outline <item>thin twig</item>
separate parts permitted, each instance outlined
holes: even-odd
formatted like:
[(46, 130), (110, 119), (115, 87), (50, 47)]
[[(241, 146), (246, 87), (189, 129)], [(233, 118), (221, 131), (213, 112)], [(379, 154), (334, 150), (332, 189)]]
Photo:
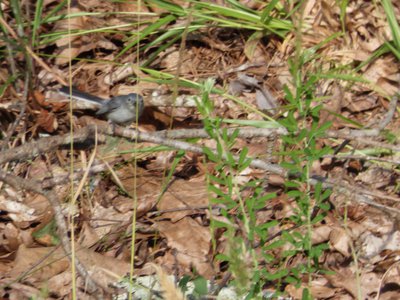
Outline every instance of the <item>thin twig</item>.
[(394, 112), (395, 113), (398, 100), (398, 98), (397, 96), (393, 96), (391, 101), (389, 104), (388, 110), (385, 116), (382, 120), (378, 126), (378, 130), (381, 131), (390, 123), (394, 116)]
[[(213, 209), (220, 209), (224, 207), (221, 205), (216, 205), (208, 206), (210, 205), (200, 206), (191, 206), (187, 205), (186, 207), (178, 207), (169, 209), (153, 211), (147, 213), (147, 216), (150, 217), (157, 216), (161, 215), (165, 213), (175, 212), (188, 211), (188, 213), (194, 214), (201, 213), (201, 211), (207, 210), (211, 208), (210, 207)], [(190, 212), (193, 211), (193, 213)]]
[[(127, 138), (133, 140), (144, 141), (175, 148), (200, 154), (204, 154), (203, 147), (185, 142), (162, 138), (150, 133), (142, 132), (126, 128), (116, 127), (114, 132), (118, 136)], [(278, 165), (269, 163), (259, 159), (252, 159), (250, 166), (268, 171), (286, 177), (288, 172), (283, 168)], [(101, 132), (108, 134), (112, 134), (112, 131), (106, 127), (106, 131)], [(233, 154), (233, 158), (237, 161), (239, 160), (239, 156)], [(211, 150), (216, 154), (217, 154), (217, 150)]]
[(378, 126), (377, 128), (367, 129), (360, 129), (362, 130), (354, 129), (344, 129), (336, 131), (334, 130), (328, 130), (325, 135), (326, 137), (333, 138), (339, 138), (347, 140), (354, 140), (361, 144), (374, 146), (376, 147), (390, 149), (394, 151), (400, 151), (400, 147), (393, 145), (376, 141), (370, 139), (366, 139), (366, 137), (377, 137), (382, 131), (390, 122), (393, 118), (395, 113), (398, 100), (398, 96), (394, 96), (391, 101), (387, 112), (385, 116)]
[[(336, 191), (343, 194), (348, 195), (350, 199), (355, 202), (361, 204), (367, 204), (371, 206), (375, 207), (387, 213), (400, 217), (400, 210), (374, 202), (371, 196), (378, 196), (374, 195), (368, 190), (349, 186), (344, 184), (343, 181), (337, 182), (316, 176), (313, 177), (309, 179), (309, 183), (314, 186), (322, 182), (322, 186)], [(387, 197), (381, 197), (386, 199)]]
[[(242, 127), (238, 128), (228, 128), (227, 131), (228, 135), (232, 135), (238, 129), (238, 137), (241, 138), (268, 137), (272, 135), (286, 135), (287, 133), (286, 129), (282, 127), (278, 128), (245, 128)], [(154, 135), (164, 138), (175, 139), (201, 138), (209, 138), (208, 133), (203, 129), (179, 129), (175, 130), (166, 130), (155, 132)]]
[[(44, 178), (41, 182), (41, 188), (44, 189), (49, 189), (57, 185), (61, 185), (67, 183), (71, 181), (71, 175), (68, 171), (63, 174), (59, 174), (50, 178)], [(85, 172), (88, 172), (88, 175), (91, 176), (105, 171), (109, 168), (104, 164), (97, 164), (93, 165), (89, 168), (81, 169), (83, 168), (74, 170), (72, 181), (81, 180), (81, 179)]]
[[(69, 145), (71, 142), (71, 136), (68, 134), (65, 135), (57, 136), (40, 138), (40, 139), (28, 142), (18, 147), (4, 151), (0, 157), (0, 165), (10, 161), (32, 158), (36, 156), (58, 148), (62, 146)], [(81, 130), (76, 131), (73, 138), (74, 144), (80, 143), (85, 144), (89, 146), (93, 146), (94, 142), (95, 130), (95, 126), (88, 126)], [(102, 143), (105, 141), (104, 136), (99, 137), (98, 143)]]
[(344, 130), (338, 130), (340, 131), (333, 130), (329, 130), (325, 133), (325, 137), (328, 138), (332, 138), (349, 140), (353, 140), (357, 142), (359, 144), (377, 147), (377, 148), (386, 149), (399, 152), (400, 150), (400, 146), (381, 142), (382, 141), (378, 141), (366, 138), (366, 135), (363, 135), (361, 131), (355, 130), (351, 130), (348, 129)]
[(400, 164), (400, 161), (398, 160), (393, 160), (377, 157), (365, 155), (361, 155), (341, 154), (337, 154), (335, 155), (324, 155), (323, 158), (334, 158), (338, 160), (343, 160), (353, 159), (357, 160), (374, 161), (384, 162), (394, 164)]

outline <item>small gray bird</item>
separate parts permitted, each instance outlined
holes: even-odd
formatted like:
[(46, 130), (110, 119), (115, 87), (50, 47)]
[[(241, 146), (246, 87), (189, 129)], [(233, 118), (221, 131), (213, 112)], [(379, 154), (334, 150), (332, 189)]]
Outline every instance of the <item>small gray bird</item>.
[[(144, 109), (144, 104), (143, 97), (135, 93), (129, 93), (131, 94), (117, 96), (110, 99), (103, 99), (99, 97), (80, 91), (73, 87), (72, 89), (71, 96), (75, 99), (79, 101), (83, 101), (95, 104), (100, 108), (96, 111), (96, 115), (104, 115), (106, 119), (114, 123), (123, 125), (129, 124), (139, 118), (142, 113)], [(59, 89), (59, 93), (66, 96), (70, 97), (70, 88), (67, 86), (63, 86)]]

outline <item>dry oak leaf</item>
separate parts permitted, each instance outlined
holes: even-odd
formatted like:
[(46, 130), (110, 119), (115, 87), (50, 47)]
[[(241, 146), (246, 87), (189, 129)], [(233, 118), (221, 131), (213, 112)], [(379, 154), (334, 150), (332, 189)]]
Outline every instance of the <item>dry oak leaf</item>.
[[(84, 46), (83, 40), (87, 39), (87, 37), (79, 35), (70, 35), (70, 36), (66, 33), (60, 39), (56, 41), (56, 44), (59, 49), (58, 54), (55, 61), (56, 65), (61, 65), (67, 63), (71, 59), (75, 58), (81, 53), (90, 50), (96, 46), (91, 43), (86, 43)], [(87, 18), (84, 16), (78, 16), (80, 17), (66, 18), (58, 21), (54, 27), (54, 31), (68, 32), (69, 31), (77, 31), (87, 29)], [(71, 7), (70, 15), (81, 13), (83, 12), (77, 7)]]
[(0, 210), (8, 215), (13, 221), (18, 223), (23, 222), (28, 222), (36, 220), (38, 216), (36, 214), (34, 209), (28, 206), (24, 203), (13, 200), (6, 199), (6, 198), (0, 195)]
[[(36, 271), (30, 273), (28, 277), (31, 281), (35, 282), (45, 280), (50, 278), (64, 271), (68, 268), (69, 264), (68, 260), (65, 256), (61, 249), (55, 250), (55, 247), (51, 247), (29, 248), (22, 244), (18, 249), (15, 260), (15, 265), (9, 275), (16, 278), (27, 271), (31, 269)], [(37, 265), (38, 262), (42, 262), (41, 263)], [(46, 259), (43, 261), (44, 257)]]
[(350, 246), (352, 242), (350, 237), (346, 231), (342, 228), (340, 227), (336, 227), (331, 231), (329, 236), (330, 242), (330, 243), (334, 249), (341, 253), (344, 257), (349, 257), (351, 253)]
[(57, 119), (56, 119), (54, 114), (45, 110), (40, 110), (40, 112), (37, 119), (37, 125), (44, 130), (49, 133), (51, 133), (57, 130), (58, 126), (58, 124)]
[[(22, 245), (18, 249), (15, 261), (15, 265), (9, 275), (16, 278), (32, 268), (36, 270), (28, 275), (30, 281), (38, 282), (47, 281), (54, 276), (63, 272), (70, 268), (70, 262), (61, 248), (53, 247), (28, 248)], [(130, 264), (126, 262), (110, 257), (105, 256), (88, 249), (77, 246), (76, 255), (84, 266), (92, 275), (94, 280), (103, 286), (107, 286), (115, 281), (117, 277), (121, 277), (129, 273), (130, 269)]]
[(172, 184), (167, 190), (159, 202), (157, 206), (158, 210), (163, 211), (163, 210), (184, 209), (186, 208), (187, 210), (163, 213), (163, 217), (171, 219), (172, 222), (176, 222), (185, 217), (199, 211), (194, 208), (199, 207), (203, 207), (208, 205), (208, 197), (207, 188), (204, 180), (200, 181), (195, 181), (175, 180)]
[(158, 222), (154, 225), (160, 232), (162, 236), (166, 237), (168, 242), (168, 246), (177, 251), (176, 258), (177, 262), (185, 267), (185, 269), (191, 269), (193, 266), (199, 274), (205, 278), (209, 278), (215, 274), (211, 263), (208, 256), (210, 248), (211, 236), (209, 229), (200, 225), (194, 220), (192, 218), (186, 217), (175, 223), (164, 221)]
[(64, 111), (67, 104), (64, 102), (50, 102), (46, 100), (48, 100), (43, 93), (40, 92), (36, 90), (33, 92), (33, 96), (37, 103), (38, 104), (42, 107), (45, 108), (49, 108), (47, 107), (51, 106), (53, 112)]

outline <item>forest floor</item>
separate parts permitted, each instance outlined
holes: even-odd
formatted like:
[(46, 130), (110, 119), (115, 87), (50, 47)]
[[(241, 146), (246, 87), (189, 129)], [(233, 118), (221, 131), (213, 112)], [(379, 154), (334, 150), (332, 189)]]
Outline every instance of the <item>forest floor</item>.
[[(194, 286), (190, 294), (196, 299), (229, 299), (218, 294), (224, 288), (231, 287), (239, 299), (274, 299), (400, 299), (400, 183), (400, 121), (397, 101), (400, 85), (400, 59), (391, 47), (399, 47), (383, 4), (372, 1), (304, 1), (295, 5), (294, 1), (215, 1), (127, 2), (90, 0), (74, 2), (69, 11), (63, 1), (47, 1), (21, 5), (10, 0), (0, 2), (1, 48), (0, 91), (0, 148), (0, 299), (70, 299), (74, 294), (79, 299), (111, 298), (128, 294), (121, 285), (157, 274), (160, 286), (149, 298), (185, 299), (185, 287)], [(64, 84), (105, 99), (130, 93), (143, 95), (145, 111), (131, 128), (111, 125), (78, 102), (71, 102), (56, 91)], [(393, 0), (392, 13), (399, 19), (400, 5)]]

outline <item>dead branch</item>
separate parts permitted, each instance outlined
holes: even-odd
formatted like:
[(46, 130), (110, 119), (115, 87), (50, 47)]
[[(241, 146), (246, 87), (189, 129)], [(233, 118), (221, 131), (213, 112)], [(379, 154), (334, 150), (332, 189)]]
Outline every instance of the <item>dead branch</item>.
[[(284, 127), (276, 128), (245, 128), (239, 127), (241, 128), (228, 128), (227, 131), (228, 135), (232, 135), (238, 129), (238, 137), (243, 138), (265, 137), (269, 137), (275, 135), (285, 135), (288, 133)], [(176, 130), (166, 130), (155, 132), (154, 135), (164, 138), (175, 139), (201, 138), (209, 138), (209, 136), (204, 129), (180, 129)]]
[(391, 101), (387, 112), (384, 117), (376, 128), (368, 129), (353, 129), (331, 130), (326, 131), (326, 137), (333, 138), (338, 138), (348, 140), (354, 140), (361, 144), (373, 146), (377, 147), (382, 148), (390, 149), (394, 151), (400, 151), (400, 146), (384, 143), (367, 138), (377, 137), (382, 131), (390, 122), (393, 118), (395, 113), (398, 100), (398, 96), (394, 96)]
[[(58, 148), (62, 146), (69, 145), (73, 140), (74, 144), (81, 143), (90, 146), (94, 145), (95, 130), (95, 126), (87, 126), (86, 128), (79, 130), (75, 131), (73, 138), (68, 134), (57, 136), (41, 138), (37, 140), (34, 140), (17, 147), (3, 151), (0, 157), (0, 165), (10, 161), (32, 158)], [(104, 136), (99, 138), (98, 142), (103, 144), (104, 140)]]

